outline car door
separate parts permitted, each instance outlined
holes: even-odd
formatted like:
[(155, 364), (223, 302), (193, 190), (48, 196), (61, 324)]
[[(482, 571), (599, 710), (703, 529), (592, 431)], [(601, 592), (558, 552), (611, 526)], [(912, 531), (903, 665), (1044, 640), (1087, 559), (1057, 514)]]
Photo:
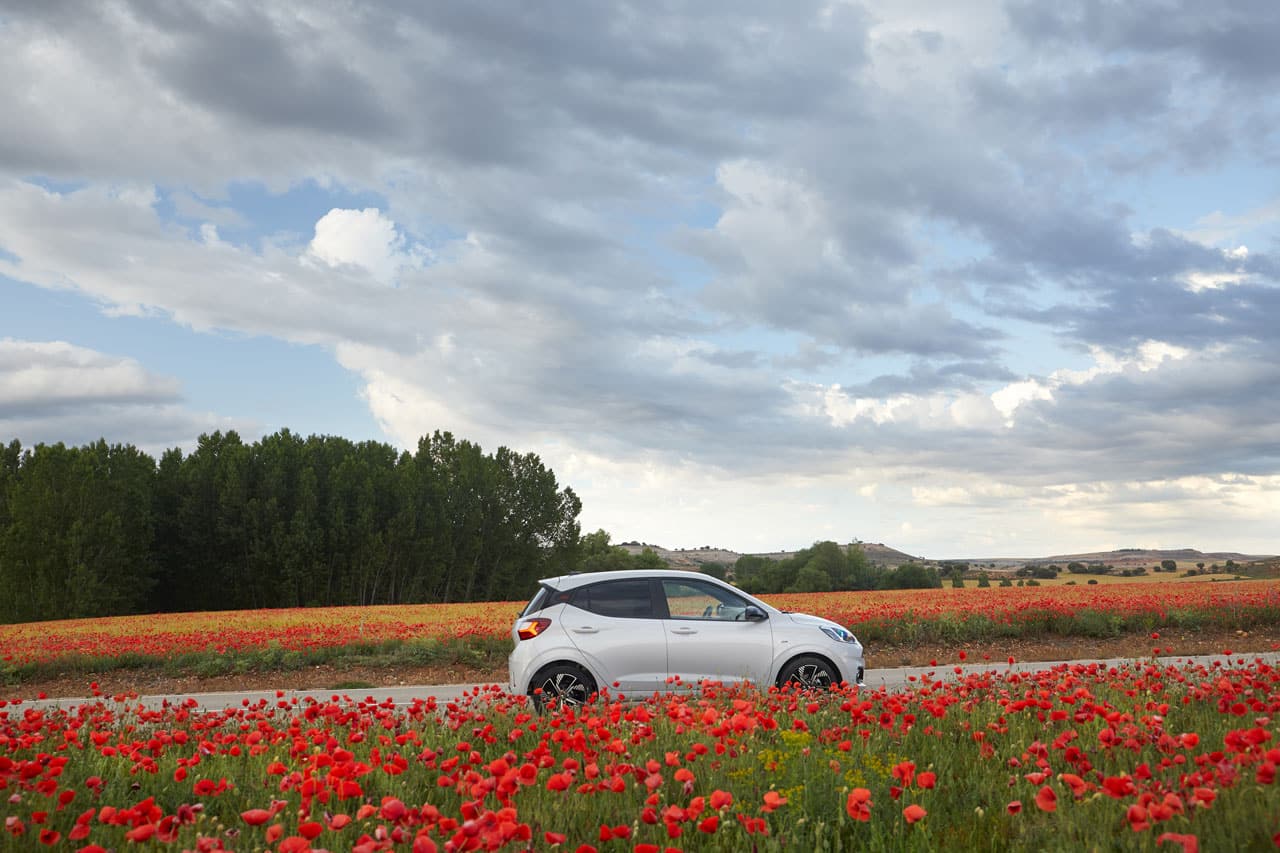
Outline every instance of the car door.
[(575, 590), (561, 617), (567, 635), (579, 650), (586, 662), (601, 679), (600, 686), (608, 688), (616, 694), (648, 694), (663, 687), (667, 675), (666, 656), (666, 637), (662, 622), (655, 614), (652, 581), (646, 578), (631, 578), (599, 582)]
[(747, 680), (759, 685), (766, 685), (774, 655), (771, 624), (768, 619), (748, 620), (744, 617), (748, 601), (727, 588), (695, 578), (685, 579), (666, 579), (660, 581), (662, 602), (667, 608), (662, 622), (666, 633), (668, 674), (687, 682), (710, 680), (733, 682)]

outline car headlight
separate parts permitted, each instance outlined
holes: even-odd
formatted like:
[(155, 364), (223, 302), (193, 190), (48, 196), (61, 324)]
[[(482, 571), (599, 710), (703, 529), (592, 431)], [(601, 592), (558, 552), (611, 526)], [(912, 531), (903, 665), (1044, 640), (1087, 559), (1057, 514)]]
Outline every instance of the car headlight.
[(820, 630), (826, 635), (833, 640), (844, 643), (854, 644), (858, 643), (857, 638), (850, 632), (842, 628), (826, 626), (820, 626)]

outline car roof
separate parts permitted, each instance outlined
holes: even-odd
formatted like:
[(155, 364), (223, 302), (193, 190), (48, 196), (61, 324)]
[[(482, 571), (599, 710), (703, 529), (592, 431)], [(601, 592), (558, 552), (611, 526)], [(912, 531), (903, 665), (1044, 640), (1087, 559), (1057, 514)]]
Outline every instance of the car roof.
[(715, 578), (699, 572), (675, 569), (632, 569), (630, 570), (606, 571), (570, 574), (541, 579), (539, 583), (560, 590), (572, 589), (602, 580), (672, 578), (680, 579), (697, 578), (716, 582)]

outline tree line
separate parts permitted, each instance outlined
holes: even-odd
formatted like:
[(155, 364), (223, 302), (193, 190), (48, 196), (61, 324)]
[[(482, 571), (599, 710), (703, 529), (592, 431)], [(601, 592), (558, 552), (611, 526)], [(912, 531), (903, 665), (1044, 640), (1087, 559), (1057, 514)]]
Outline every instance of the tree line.
[(531, 591), (535, 579), (572, 570), (579, 561), (579, 498), (531, 453), (521, 454), (503, 447), (488, 455), (477, 445), (440, 431), (421, 439), (412, 454), (382, 443), (327, 436), (302, 437), (286, 429), (248, 444), (234, 431), (201, 435), (193, 452), (169, 449), (158, 461), (132, 446), (99, 442), (80, 447), (41, 444), (25, 450), (17, 440), (0, 448), (0, 621), (9, 622), (156, 612), (512, 599)]
[(822, 541), (780, 560), (776, 560), (756, 555), (743, 555), (733, 565), (733, 579), (742, 589), (753, 594), (819, 592), (853, 590), (939, 588), (943, 585), (937, 569), (910, 562), (891, 569), (870, 562), (859, 543), (842, 546), (832, 541)]

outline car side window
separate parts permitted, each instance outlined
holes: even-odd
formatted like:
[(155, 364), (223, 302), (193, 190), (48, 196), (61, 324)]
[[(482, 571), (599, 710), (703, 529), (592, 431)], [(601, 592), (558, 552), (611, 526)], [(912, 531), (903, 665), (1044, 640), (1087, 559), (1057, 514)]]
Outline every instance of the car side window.
[(688, 581), (664, 578), (662, 585), (671, 619), (707, 619), (731, 621), (742, 621), (748, 601), (718, 586), (697, 581)]
[(591, 585), (575, 591), (570, 604), (597, 615), (616, 618), (653, 618), (653, 607), (650, 583), (648, 579), (631, 579), (604, 582)]

